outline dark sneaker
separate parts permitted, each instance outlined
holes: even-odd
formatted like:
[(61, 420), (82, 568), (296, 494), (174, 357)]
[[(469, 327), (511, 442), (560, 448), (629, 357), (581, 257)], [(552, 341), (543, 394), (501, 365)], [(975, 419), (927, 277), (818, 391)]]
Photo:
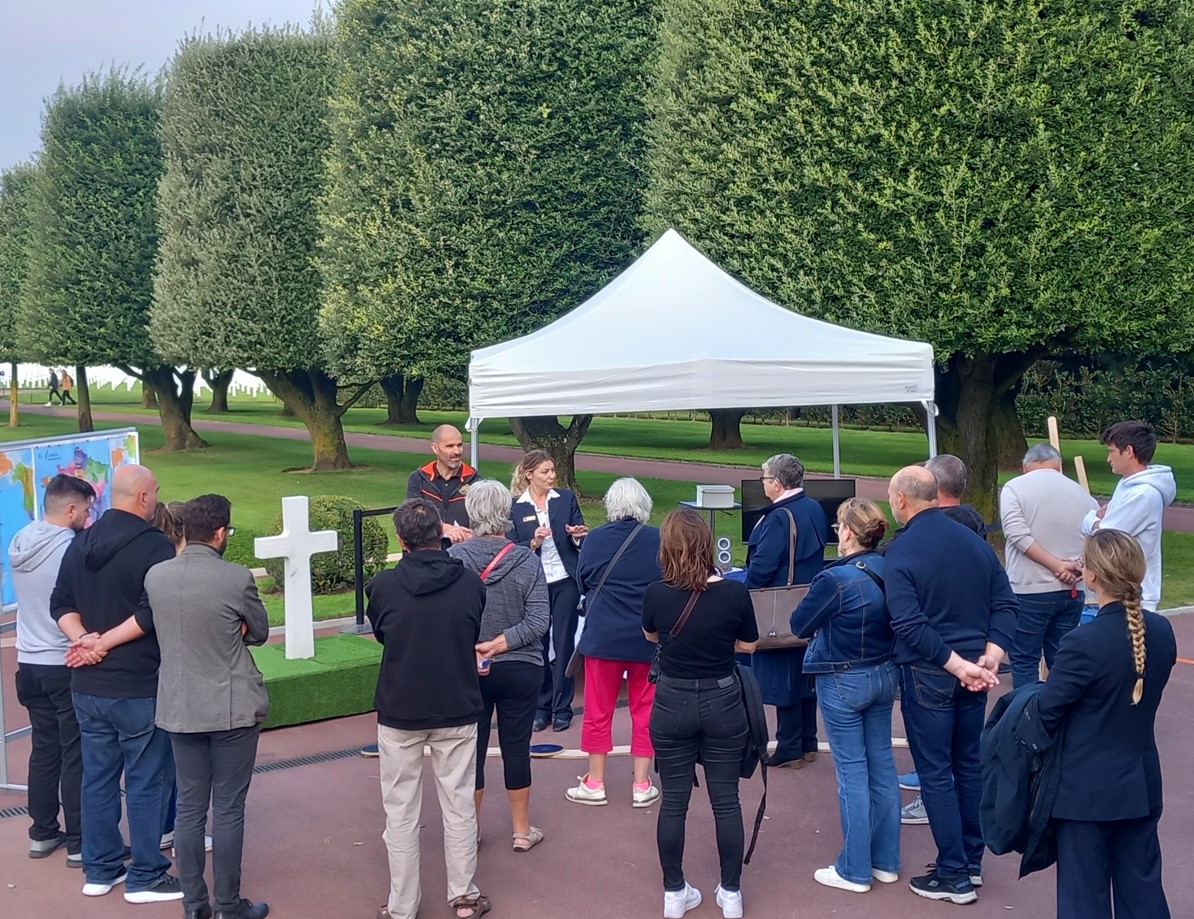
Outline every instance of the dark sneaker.
[(367, 758), (379, 758), (379, 746), (376, 744), (366, 744), (361, 747), (360, 752), (360, 756)]
[(271, 911), (267, 903), (261, 902), (255, 903), (247, 899), (242, 899), (236, 911), (217, 911), (214, 919), (265, 919)]
[(139, 904), (162, 902), (183, 899), (184, 895), (177, 877), (165, 873), (157, 882), (148, 888), (134, 891), (126, 890), (123, 897), (128, 903)]
[(981, 870), (981, 865), (976, 864), (972, 864), (968, 866), (967, 872), (971, 883), (973, 887), (978, 888), (983, 887), (983, 880)]
[(945, 880), (936, 870), (929, 874), (912, 878), (909, 885), (912, 892), (924, 898), (936, 900), (947, 900), (952, 903), (962, 905), (975, 902), (978, 898), (971, 881), (965, 876), (955, 880)]

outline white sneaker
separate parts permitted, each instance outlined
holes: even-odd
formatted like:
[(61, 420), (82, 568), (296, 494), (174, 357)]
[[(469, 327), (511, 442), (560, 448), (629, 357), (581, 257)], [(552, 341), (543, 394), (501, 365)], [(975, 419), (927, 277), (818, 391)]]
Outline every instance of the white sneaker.
[[(213, 849), (213, 838), (209, 835), (204, 835), (204, 851), (209, 854)], [(173, 833), (167, 834), (170, 840), (171, 856), (177, 858), (176, 849), (173, 844)], [(163, 842), (165, 842), (167, 836), (163, 835)], [(164, 844), (163, 849), (167, 847)]]
[(596, 789), (590, 788), (586, 783), (588, 775), (577, 777), (581, 780), (577, 786), (567, 789), (565, 793), (567, 800), (580, 804), (594, 806), (606, 805), (608, 801), (604, 785)]
[(822, 885), (857, 893), (867, 893), (872, 885), (855, 883), (841, 877), (833, 866), (815, 870), (814, 879)]
[(660, 797), (660, 792), (658, 788), (651, 783), (646, 790), (633, 789), (632, 804), (633, 808), (645, 808), (650, 806), (656, 802)]
[(106, 895), (116, 886), (125, 882), (127, 876), (127, 872), (123, 872), (110, 882), (101, 883), (89, 882), (84, 884), (81, 891), (84, 896), (93, 897), (97, 897)]
[(724, 919), (743, 919), (743, 900), (741, 891), (729, 891), (722, 888), (720, 883), (716, 889), (716, 903), (722, 910)]
[(898, 882), (899, 876), (897, 872), (887, 871), (876, 868), (872, 868), (872, 875), (873, 879), (882, 883), (889, 884)]
[(664, 891), (664, 904), (663, 913), (664, 919), (682, 919), (686, 912), (699, 906), (703, 900), (700, 891), (686, 882), (684, 890), (672, 892)]

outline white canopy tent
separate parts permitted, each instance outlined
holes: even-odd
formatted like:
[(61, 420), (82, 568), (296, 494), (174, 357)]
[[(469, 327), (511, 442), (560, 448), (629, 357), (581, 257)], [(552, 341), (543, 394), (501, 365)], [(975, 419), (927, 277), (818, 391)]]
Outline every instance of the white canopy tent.
[(933, 353), (929, 344), (861, 332), (800, 315), (761, 297), (708, 260), (671, 228), (654, 245), (613, 281), (571, 312), (531, 334), (472, 352), (469, 370), (469, 408), (473, 466), (477, 464), (477, 428), (484, 418), (720, 408), (829, 405), (832, 409), (835, 478), (840, 475), (838, 405), (918, 401), (927, 409), (929, 457), (936, 454)]

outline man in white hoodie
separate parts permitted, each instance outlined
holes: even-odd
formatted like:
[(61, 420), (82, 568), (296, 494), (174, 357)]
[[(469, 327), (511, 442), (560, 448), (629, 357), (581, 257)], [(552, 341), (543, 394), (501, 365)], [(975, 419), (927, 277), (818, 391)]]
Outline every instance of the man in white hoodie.
[(1146, 573), (1142, 588), (1142, 606), (1149, 611), (1156, 611), (1160, 601), (1162, 577), (1161, 537), (1163, 509), (1172, 502), (1176, 494), (1176, 484), (1170, 466), (1151, 464), (1156, 446), (1156, 436), (1152, 425), (1139, 421), (1125, 421), (1110, 425), (1101, 436), (1099, 442), (1107, 446), (1109, 466), (1114, 473), (1122, 477), (1108, 503), (1096, 511), (1090, 511), (1082, 521), (1082, 534), (1090, 535), (1099, 529), (1115, 529), (1131, 535), (1140, 545), (1146, 559)]
[[(80, 802), (82, 771), (80, 733), (73, 706), (70, 671), (63, 661), (69, 642), (50, 614), (50, 601), (64, 553), (78, 531), (84, 528), (96, 491), (83, 479), (59, 474), (49, 481), (45, 491), (43, 519), (29, 524), (16, 533), (8, 549), (17, 604), (16, 641), (18, 668), (15, 680), (18, 700), (29, 712), (32, 740), (28, 774), (28, 801), (31, 820), (29, 857), (43, 859), (65, 844), (68, 867), (82, 868)], [(66, 828), (64, 833), (58, 821), (60, 804)]]

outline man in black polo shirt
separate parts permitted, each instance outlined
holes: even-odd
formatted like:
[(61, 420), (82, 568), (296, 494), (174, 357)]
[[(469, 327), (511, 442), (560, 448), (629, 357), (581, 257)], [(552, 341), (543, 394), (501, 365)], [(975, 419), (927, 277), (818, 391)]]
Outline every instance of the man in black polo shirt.
[(461, 433), (453, 426), (445, 424), (437, 427), (432, 434), (431, 449), (435, 457), (433, 461), (413, 471), (408, 477), (405, 499), (422, 498), (435, 506), (443, 523), (443, 537), (453, 543), (468, 539), (472, 535), (465, 507), (465, 499), (470, 485), (479, 478), (479, 473), (463, 462), (464, 447)]

